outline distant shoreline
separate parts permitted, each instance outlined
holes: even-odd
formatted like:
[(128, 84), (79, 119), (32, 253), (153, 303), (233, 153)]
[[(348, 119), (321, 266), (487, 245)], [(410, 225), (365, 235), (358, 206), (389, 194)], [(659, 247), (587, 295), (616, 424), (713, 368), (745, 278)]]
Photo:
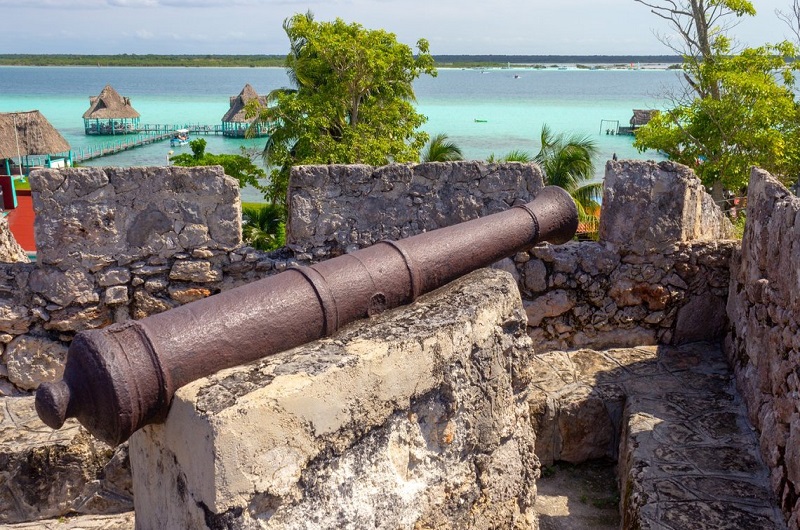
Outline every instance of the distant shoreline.
[[(0, 54), (0, 66), (90, 66), (105, 67), (113, 66), (122, 67), (284, 67), (285, 55), (144, 55), (130, 54), (108, 55), (52, 54)], [(584, 65), (591, 66), (604, 65), (620, 67), (631, 65), (657, 64), (662, 65), (680, 65), (683, 57), (664, 55), (518, 55), (433, 55), (438, 68), (448, 68), (549, 67), (555, 65)]]

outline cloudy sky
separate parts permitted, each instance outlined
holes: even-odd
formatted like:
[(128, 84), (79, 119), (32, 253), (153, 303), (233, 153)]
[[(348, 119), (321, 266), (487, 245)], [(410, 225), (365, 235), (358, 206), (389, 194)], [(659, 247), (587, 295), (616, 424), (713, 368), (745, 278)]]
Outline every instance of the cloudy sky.
[[(226, 0), (0, 0), (0, 10), (4, 24), (0, 37), (0, 53), (161, 54), (285, 54), (288, 43), (280, 25), (287, 16), (310, 9), (318, 20), (330, 20), (339, 17), (349, 22), (358, 22), (368, 28), (382, 28), (395, 33), (400, 41), (412, 45), (420, 38), (429, 39), (432, 54), (574, 54), (589, 55), (612, 54), (665, 54), (670, 53), (653, 35), (654, 29), (666, 34), (668, 27), (645, 7), (629, 0)], [(741, 43), (754, 45), (781, 40), (789, 31), (775, 16), (775, 8), (788, 11), (791, 0), (753, 0), (759, 16), (742, 22), (734, 31)]]

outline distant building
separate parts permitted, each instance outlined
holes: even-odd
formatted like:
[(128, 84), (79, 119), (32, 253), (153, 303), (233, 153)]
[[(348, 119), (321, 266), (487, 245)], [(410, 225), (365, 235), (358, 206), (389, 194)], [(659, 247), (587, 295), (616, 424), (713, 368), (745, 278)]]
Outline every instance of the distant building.
[(90, 135), (113, 135), (135, 133), (139, 129), (140, 114), (131, 106), (130, 99), (122, 96), (110, 85), (106, 85), (98, 96), (90, 96), (90, 107), (83, 115), (85, 134)]
[(632, 130), (634, 130), (649, 123), (655, 111), (653, 110), (637, 109), (633, 109), (633, 115), (629, 122)]
[(222, 117), (222, 123), (223, 135), (230, 137), (244, 137), (249, 129), (253, 129), (250, 134), (254, 137), (263, 137), (269, 134), (268, 127), (262, 123), (256, 123), (256, 117), (247, 118), (245, 109), (248, 103), (252, 101), (257, 101), (258, 105), (262, 107), (267, 107), (267, 96), (259, 96), (250, 84), (246, 84), (238, 96), (234, 96), (230, 98), (230, 108), (226, 114)]

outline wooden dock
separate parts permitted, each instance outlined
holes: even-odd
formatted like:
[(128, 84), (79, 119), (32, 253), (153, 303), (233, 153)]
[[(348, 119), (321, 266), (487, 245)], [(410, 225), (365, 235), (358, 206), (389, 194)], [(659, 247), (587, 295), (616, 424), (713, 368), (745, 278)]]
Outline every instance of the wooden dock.
[(134, 132), (123, 135), (115, 135), (113, 140), (103, 142), (97, 145), (79, 149), (73, 152), (73, 161), (77, 163), (99, 158), (170, 139), (175, 131), (182, 129), (187, 129), (190, 135), (222, 135), (222, 125), (171, 125), (149, 124), (141, 126)]

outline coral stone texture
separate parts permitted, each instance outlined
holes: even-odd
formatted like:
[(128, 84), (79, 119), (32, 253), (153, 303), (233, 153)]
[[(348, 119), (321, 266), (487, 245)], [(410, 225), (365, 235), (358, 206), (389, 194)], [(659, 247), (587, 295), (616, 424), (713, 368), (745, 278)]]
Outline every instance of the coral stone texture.
[[(46, 211), (50, 214), (35, 223), (35, 234), (39, 250), (37, 261), (66, 270), (76, 267), (97, 270), (109, 265), (112, 260), (123, 266), (140, 259), (154, 257), (165, 259), (194, 248), (232, 249), (241, 243), (240, 206), (238, 186), (235, 180), (225, 175), (219, 166), (196, 171), (191, 168), (172, 168), (167, 171), (160, 168), (84, 168), (67, 171), (41, 170), (34, 172), (30, 178), (35, 211)], [(63, 253), (63, 247), (69, 247), (73, 252)]]
[(526, 404), (518, 392), (526, 387), (520, 377), (530, 351), (520, 299), (512, 278), (504, 272), (484, 270), (470, 275), (418, 300), (415, 304), (346, 328), (335, 336), (191, 384), (178, 391), (165, 424), (146, 427), (130, 440), (138, 528), (145, 528), (263, 528), (405, 528), (534, 528), (533, 505), (538, 464), (533, 451), (534, 438)]
[(513, 163), (499, 165), (465, 161), (450, 163), (434, 163), (414, 165), (393, 165), (376, 168), (369, 166), (303, 166), (293, 169), (290, 184), (290, 205), (287, 238), (288, 246), (299, 253), (320, 256), (340, 254), (350, 249), (368, 246), (383, 239), (395, 240), (505, 210), (516, 204), (530, 202), (543, 186), (542, 173), (536, 165)]
[(9, 263), (26, 262), (30, 261), (24, 249), (19, 244), (14, 237), (9, 227), (8, 220), (4, 217), (0, 217), (0, 262)]

